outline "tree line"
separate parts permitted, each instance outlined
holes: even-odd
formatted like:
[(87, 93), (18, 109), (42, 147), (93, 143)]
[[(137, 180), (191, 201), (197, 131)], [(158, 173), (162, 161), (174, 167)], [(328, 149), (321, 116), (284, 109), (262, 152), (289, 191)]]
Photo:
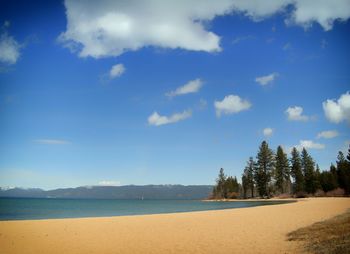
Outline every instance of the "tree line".
[(266, 141), (262, 141), (255, 158), (251, 157), (249, 158), (242, 174), (241, 183), (238, 182), (236, 177), (226, 176), (223, 168), (221, 168), (213, 190), (212, 197), (216, 199), (229, 198), (253, 198), (255, 197), (268, 198), (275, 196), (287, 194), (297, 197), (304, 197), (308, 195), (322, 195), (338, 189), (346, 195), (350, 195), (350, 145), (346, 158), (340, 150), (337, 157), (336, 165), (331, 164), (330, 169), (321, 172), (318, 165), (309, 153), (305, 147), (300, 153), (295, 146), (291, 151), (289, 159), (281, 146), (278, 146), (276, 153), (271, 149)]

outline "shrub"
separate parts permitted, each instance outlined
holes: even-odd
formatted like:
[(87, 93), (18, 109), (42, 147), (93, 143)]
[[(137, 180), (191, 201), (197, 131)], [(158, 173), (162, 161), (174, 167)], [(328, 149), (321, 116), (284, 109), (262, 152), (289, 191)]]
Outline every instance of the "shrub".
[(326, 196), (331, 197), (341, 197), (345, 195), (345, 193), (344, 189), (338, 188), (335, 189), (330, 191), (326, 193)]

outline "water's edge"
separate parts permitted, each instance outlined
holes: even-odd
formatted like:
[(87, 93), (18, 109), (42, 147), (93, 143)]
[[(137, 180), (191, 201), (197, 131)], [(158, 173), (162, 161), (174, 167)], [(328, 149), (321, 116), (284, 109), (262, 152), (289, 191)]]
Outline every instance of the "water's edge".
[(110, 217), (115, 216), (145, 215), (156, 214), (178, 213), (230, 209), (261, 206), (292, 203), (297, 201), (292, 200), (280, 201), (238, 201), (232, 202), (222, 201), (208, 202), (200, 200), (108, 200), (76, 199), (60, 199), (4, 198), (0, 198), (0, 221), (19, 220), (61, 219), (68, 218)]

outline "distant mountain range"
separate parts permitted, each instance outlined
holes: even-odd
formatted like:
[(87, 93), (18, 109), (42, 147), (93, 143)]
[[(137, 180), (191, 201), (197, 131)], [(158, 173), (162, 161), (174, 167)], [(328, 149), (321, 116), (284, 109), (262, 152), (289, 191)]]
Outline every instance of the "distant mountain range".
[(128, 185), (124, 186), (88, 186), (73, 188), (64, 188), (45, 191), (41, 189), (35, 188), (26, 189), (22, 188), (0, 188), (0, 197), (10, 197), (33, 198), (56, 198), (79, 199), (179, 199), (177, 200), (203, 199), (208, 197), (212, 191), (213, 186), (209, 185), (191, 185), (187, 186), (181, 185), (146, 185), (142, 186), (132, 185)]

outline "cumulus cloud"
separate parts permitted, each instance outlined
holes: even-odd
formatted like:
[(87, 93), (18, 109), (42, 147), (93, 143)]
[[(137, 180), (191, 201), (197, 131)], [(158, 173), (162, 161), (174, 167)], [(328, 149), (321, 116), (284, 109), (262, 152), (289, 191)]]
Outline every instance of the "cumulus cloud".
[(157, 126), (174, 123), (184, 120), (192, 116), (192, 112), (190, 110), (186, 110), (181, 113), (176, 113), (170, 116), (162, 116), (155, 112), (151, 115), (148, 118), (148, 124), (152, 125)]
[(318, 150), (326, 148), (324, 144), (316, 143), (311, 140), (300, 140), (300, 141), (299, 145), (294, 146), (299, 150), (299, 151), (303, 149), (303, 148), (308, 149), (318, 149)]
[(335, 21), (345, 21), (349, 19), (350, 15), (350, 0), (336, 0), (338, 1), (320, 0), (316, 1), (312, 0), (295, 0), (290, 2), (294, 4), (294, 10), (290, 16), (286, 20), (286, 24), (296, 24), (308, 28), (315, 22), (321, 25), (324, 30), (328, 31), (332, 29)]
[(196, 79), (188, 82), (184, 85), (180, 87), (178, 87), (175, 91), (171, 91), (167, 93), (166, 92), (166, 96), (171, 97), (192, 93), (195, 93), (199, 91), (203, 84), (204, 83), (200, 80), (202, 79)]
[(9, 23), (10, 22), (6, 21), (1, 29), (2, 30), (0, 36), (0, 62), (11, 65), (16, 63), (17, 61), (20, 57), (20, 52), (21, 46), (13, 37), (9, 35), (7, 31), (7, 27), (9, 27)]
[(295, 106), (293, 107), (288, 107), (286, 111), (285, 112), (287, 115), (288, 120), (293, 121), (308, 121), (309, 119), (309, 117), (305, 115), (301, 114), (303, 113), (303, 108), (299, 106)]
[(223, 114), (232, 114), (240, 112), (246, 110), (250, 108), (252, 104), (247, 100), (245, 100), (236, 95), (228, 95), (227, 97), (226, 95), (222, 101), (215, 101), (214, 104), (215, 110), (216, 108), (216, 113), (217, 117), (220, 117), (222, 113)]
[(59, 40), (82, 57), (90, 56), (96, 58), (111, 56), (117, 56), (128, 51), (134, 51), (144, 47), (151, 46), (174, 49), (178, 48), (197, 51), (214, 52), (220, 51), (220, 36), (209, 30), (210, 26), (205, 25), (217, 16), (238, 14), (246, 16), (255, 21), (259, 21), (278, 13), (284, 13), (286, 17), (286, 23), (309, 27), (317, 21), (325, 30), (330, 30), (336, 20), (345, 21), (350, 17), (350, 7), (349, 0), (339, 0), (335, 1), (323, 0), (316, 1), (310, 0), (267, 0), (263, 1), (257, 0), (250, 1), (234, 0), (226, 0), (216, 1), (208, 0), (196, 1), (192, 0), (184, 1), (166, 1), (160, 0), (140, 1), (136, 0), (120, 1), (101, 0), (97, 1), (88, 1), (66, 0), (65, 4), (67, 20), (67, 30), (60, 35)]
[(328, 131), (323, 131), (319, 133), (318, 133), (317, 137), (318, 139), (321, 138), (330, 139), (338, 136), (340, 134), (335, 130), (330, 130)]
[(53, 139), (38, 139), (33, 141), (36, 142), (34, 143), (49, 145), (62, 145), (71, 144), (71, 142), (67, 140)]
[(350, 96), (349, 92), (345, 92), (347, 93), (342, 94), (338, 100), (327, 99), (326, 101), (322, 103), (324, 112), (327, 119), (331, 122), (335, 123), (339, 123), (343, 121), (348, 121), (346, 122), (350, 123)]
[(117, 64), (113, 66), (112, 67), (109, 73), (110, 78), (113, 79), (122, 75), (125, 71), (126, 70), (123, 64)]
[(254, 80), (258, 83), (263, 86), (264, 86), (272, 82), (277, 78), (279, 74), (277, 73), (271, 73), (271, 74), (264, 76), (258, 77)]
[(268, 127), (269, 128), (264, 128), (263, 130), (263, 134), (265, 137), (269, 137), (273, 135), (273, 129)]
[(104, 181), (100, 181), (98, 184), (98, 185), (103, 186), (118, 186), (122, 183), (120, 181), (106, 180), (102, 180)]

